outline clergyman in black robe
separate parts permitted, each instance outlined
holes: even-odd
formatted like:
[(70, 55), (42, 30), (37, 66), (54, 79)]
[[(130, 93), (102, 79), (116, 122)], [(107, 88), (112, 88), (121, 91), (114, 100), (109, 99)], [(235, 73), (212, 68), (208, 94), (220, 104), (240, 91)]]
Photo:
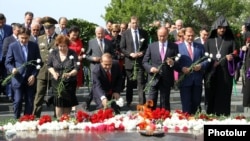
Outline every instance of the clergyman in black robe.
[(213, 24), (211, 32), (207, 41), (204, 46), (207, 53), (213, 54), (211, 65), (206, 72), (205, 79), (205, 95), (207, 106), (206, 110), (208, 114), (211, 114), (229, 116), (231, 109), (231, 99), (233, 84), (233, 79), (235, 71), (235, 64), (237, 64), (238, 52), (234, 39), (234, 36), (231, 30), (227, 21), (224, 16), (220, 16)]

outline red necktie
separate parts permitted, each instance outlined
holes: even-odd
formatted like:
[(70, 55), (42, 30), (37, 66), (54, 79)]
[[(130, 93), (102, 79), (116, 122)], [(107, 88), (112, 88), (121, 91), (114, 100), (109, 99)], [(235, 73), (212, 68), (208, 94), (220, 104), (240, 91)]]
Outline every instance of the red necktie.
[(112, 80), (112, 79), (110, 71), (108, 71), (110, 70), (106, 71), (107, 77), (110, 83)]
[(191, 43), (186, 44), (189, 46), (187, 47), (190, 58), (193, 59), (193, 55), (192, 50)]

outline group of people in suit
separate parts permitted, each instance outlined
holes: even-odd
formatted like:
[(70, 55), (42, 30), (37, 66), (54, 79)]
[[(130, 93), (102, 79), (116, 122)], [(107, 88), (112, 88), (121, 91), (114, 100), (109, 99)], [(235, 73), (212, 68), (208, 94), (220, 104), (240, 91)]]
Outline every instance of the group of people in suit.
[[(186, 27), (184, 31), (184, 42), (177, 44), (168, 40), (169, 31), (166, 27), (160, 27), (156, 32), (159, 40), (150, 44), (148, 40), (149, 38), (146, 31), (139, 27), (139, 19), (133, 15), (130, 20), (130, 28), (123, 32), (120, 37), (119, 49), (124, 56), (124, 68), (126, 75), (126, 98), (127, 106), (130, 107), (133, 100), (133, 90), (135, 81), (138, 90), (139, 104), (144, 104), (148, 99), (153, 101), (153, 109), (157, 108), (158, 94), (160, 92), (160, 103), (159, 107), (171, 110), (170, 99), (170, 92), (175, 83), (174, 76), (174, 71), (186, 76), (179, 86), (182, 106), (182, 111), (191, 114), (195, 114), (200, 107), (203, 88), (203, 82), (204, 78), (211, 70), (215, 71), (211, 80), (211, 86), (205, 88), (206, 100), (208, 107), (206, 112), (219, 115), (229, 115), (232, 89), (231, 81), (232, 77), (227, 70), (229, 62), (233, 60), (237, 60), (237, 55), (232, 54), (236, 48), (233, 38), (228, 37), (230, 29), (224, 17), (220, 17), (215, 24), (212, 32), (208, 39), (204, 44), (195, 42), (194, 37), (195, 37), (194, 30), (190, 27)], [(25, 95), (25, 102), (26, 104), (24, 114), (33, 114), (40, 118), (45, 95), (52, 84), (52, 92), (65, 97), (60, 97), (56, 96), (53, 100), (55, 107), (56, 118), (65, 113), (69, 114), (71, 109), (69, 107), (76, 106), (78, 102), (75, 95), (77, 81), (76, 77), (80, 67), (76, 65), (78, 61), (76, 53), (69, 49), (69, 39), (64, 35), (58, 35), (55, 31), (55, 25), (57, 21), (50, 17), (43, 17), (42, 22), (45, 31), (44, 35), (38, 37), (37, 43), (29, 41), (30, 31), (25, 28), (18, 33), (18, 41), (10, 45), (6, 55), (5, 66), (10, 73), (15, 74), (11, 84), (14, 92), (14, 110), (15, 118), (19, 118), (21, 114), (21, 109), (22, 95)], [(111, 40), (105, 38), (105, 29), (102, 27), (96, 27), (95, 32), (96, 37), (88, 42), (88, 49), (86, 52), (86, 58), (90, 63), (92, 86), (87, 104), (87, 108), (93, 98), (96, 103), (98, 108), (108, 107), (108, 101), (112, 99), (118, 99), (122, 90), (122, 71), (119, 63), (115, 58), (114, 47)], [(21, 65), (31, 60), (35, 60), (40, 58), (42, 61), (42, 68), (38, 71), (33, 65), (24, 69), (16, 69)], [(206, 52), (213, 54), (212, 63), (205, 60), (193, 66), (194, 63), (205, 55)], [(65, 89), (58, 93), (58, 87), (62, 79)], [(148, 91), (144, 91), (145, 85), (153, 78)], [(23, 52), (24, 46), (27, 46), (27, 57)], [(180, 54), (180, 60), (173, 59)], [(66, 67), (71, 68), (64, 73)], [(20, 49), (14, 51), (14, 46)], [(1, 14), (0, 16), (0, 26), (1, 24)], [(224, 90), (219, 90), (223, 86)], [(73, 59), (69, 58), (73, 55)], [(69, 96), (73, 91), (73, 95)]]

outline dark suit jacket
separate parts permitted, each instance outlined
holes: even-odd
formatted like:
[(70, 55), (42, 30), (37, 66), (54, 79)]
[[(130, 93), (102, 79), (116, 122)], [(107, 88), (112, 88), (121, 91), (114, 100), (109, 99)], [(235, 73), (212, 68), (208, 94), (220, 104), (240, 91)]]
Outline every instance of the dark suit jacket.
[[(191, 66), (191, 64), (195, 62), (205, 55), (205, 50), (203, 45), (195, 42), (193, 42), (193, 60), (190, 58), (185, 42), (182, 43), (178, 45), (179, 51), (179, 52), (181, 55), (179, 62), (181, 68), (183, 67), (187, 67)], [(181, 86), (189, 86), (193, 84), (193, 83), (196, 85), (202, 85), (202, 83), (204, 71), (208, 66), (209, 62), (206, 60), (201, 63), (201, 65), (202, 67), (200, 71), (193, 71), (193, 73), (191, 73), (182, 81)], [(182, 74), (181, 72), (180, 74)]]
[(170, 32), (170, 35), (173, 35), (175, 39), (175, 41), (177, 41), (177, 37), (178, 33), (177, 30), (174, 30)]
[(112, 65), (111, 72), (112, 79), (111, 84), (109, 81), (105, 71), (101, 65), (102, 64), (97, 64), (94, 68), (92, 72), (93, 74), (93, 94), (95, 98), (101, 98), (101, 96), (105, 96), (109, 91), (110, 90), (112, 90), (112, 92), (116, 92), (119, 93), (121, 92), (122, 80), (122, 76), (118, 61), (116, 61), (114, 60)]
[[(8, 52), (7, 52), (5, 64), (6, 68), (9, 72), (12, 72), (13, 68), (20, 68), (19, 71), (20, 72), (13, 77), (11, 82), (12, 86), (17, 88), (20, 87), (24, 80), (27, 81), (27, 78), (32, 75), (36, 76), (37, 75), (39, 70), (36, 69), (36, 66), (32, 65), (28, 65), (25, 67), (20, 67), (25, 63), (26, 63), (20, 42), (14, 42), (9, 45), (9, 47)], [(37, 44), (30, 41), (29, 40), (27, 48), (28, 50), (27, 62), (34, 60), (34, 62), (32, 63), (36, 64), (36, 60), (41, 58), (38, 46)]]
[[(149, 75), (150, 76), (149, 80), (151, 80), (151, 79), (154, 74), (149, 72), (152, 67), (154, 67), (158, 68), (162, 63), (162, 62), (159, 50), (159, 42), (153, 42), (155, 43), (149, 44), (149, 45), (142, 62), (143, 64), (143, 66)], [(160, 78), (166, 79), (169, 80), (164, 82), (169, 84), (171, 87), (174, 83), (174, 77), (173, 70), (174, 68), (178, 69), (178, 63), (177, 63), (172, 67), (171, 67), (164, 62), (163, 67), (162, 65), (161, 71), (155, 78), (155, 82), (154, 84), (156, 85)], [(177, 56), (178, 52), (178, 47), (175, 43), (169, 42), (167, 44), (167, 49), (165, 55), (165, 61), (168, 57), (172, 57)]]
[(201, 38), (199, 36), (198, 38), (193, 41), (200, 44), (202, 44)]
[[(100, 49), (97, 39), (98, 38), (93, 38), (95, 39), (91, 39), (88, 43), (88, 49), (86, 53), (86, 59), (91, 62), (90, 66), (91, 70), (93, 70), (96, 63), (93, 61), (93, 57), (101, 57), (103, 53)], [(104, 39), (104, 53), (110, 53), (113, 57), (114, 55), (114, 50), (112, 42), (106, 39)], [(99, 64), (98, 62), (97, 64)]]
[(9, 36), (4, 39), (3, 46), (3, 51), (2, 49), (3, 53), (2, 51), (2, 57), (5, 58), (10, 44), (17, 41), (17, 39), (12, 35), (10, 36)]
[[(132, 69), (133, 67), (134, 61), (135, 60), (130, 57), (130, 54), (135, 52), (134, 47), (133, 37), (132, 34), (131, 29), (127, 29), (129, 30), (124, 31), (121, 38), (120, 47), (122, 52), (124, 53), (125, 57), (125, 69)], [(142, 51), (144, 55), (146, 51), (148, 46), (148, 35), (146, 31), (142, 29), (139, 29), (139, 39), (140, 37), (139, 43), (141, 39), (145, 39), (144, 40), (141, 44), (141, 46), (139, 50), (141, 53)], [(137, 59), (140, 66), (142, 66), (142, 62), (143, 56)]]
[(12, 26), (8, 25), (5, 24), (3, 27), (4, 35), (1, 39), (0, 37), (0, 63), (2, 60), (2, 55), (3, 53), (2, 54), (3, 47), (3, 43), (5, 38), (11, 35), (12, 35), (13, 31), (12, 30)]

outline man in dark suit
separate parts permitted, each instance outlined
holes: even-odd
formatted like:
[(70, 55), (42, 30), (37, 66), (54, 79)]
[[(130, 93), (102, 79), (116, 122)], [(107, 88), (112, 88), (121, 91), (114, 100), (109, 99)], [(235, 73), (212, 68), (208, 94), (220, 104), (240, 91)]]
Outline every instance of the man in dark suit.
[[(88, 43), (88, 49), (86, 53), (86, 58), (90, 63), (90, 67), (91, 73), (96, 65), (100, 63), (101, 56), (105, 53), (110, 53), (113, 57), (114, 53), (114, 48), (112, 42), (104, 38), (105, 34), (104, 32), (104, 28), (102, 27), (96, 27), (95, 31), (96, 37), (97, 38), (91, 39)], [(87, 100), (87, 108), (88, 110), (93, 97), (92, 92), (93, 88), (91, 88), (90, 93)], [(93, 76), (93, 74), (90, 75)]]
[(208, 61), (206, 60), (203, 61), (190, 68), (190, 66), (205, 55), (205, 50), (203, 45), (195, 42), (193, 42), (194, 38), (194, 32), (192, 28), (191, 27), (187, 27), (186, 29), (185, 27), (185, 32), (184, 36), (185, 40), (184, 42), (178, 45), (179, 51), (181, 55), (179, 62), (181, 69), (180, 75), (185, 74), (186, 76), (180, 83), (180, 91), (182, 107), (182, 111), (191, 114), (195, 114), (199, 108), (201, 103), (202, 91), (202, 83), (204, 72), (208, 65)]
[[(148, 46), (148, 35), (146, 31), (138, 28), (139, 22), (137, 18), (138, 17), (132, 16), (130, 22), (131, 28), (123, 32), (121, 39), (120, 46), (122, 52), (125, 56), (125, 69), (127, 78), (126, 95), (127, 106), (130, 107), (131, 103), (133, 99), (133, 92), (134, 84), (133, 82), (137, 81), (137, 85), (139, 98), (139, 104), (144, 104), (146, 101), (145, 94), (143, 90), (145, 85), (145, 75), (144, 73), (145, 71), (142, 65), (142, 60)], [(136, 76), (134, 75), (137, 74)]]
[[(36, 75), (37, 75), (39, 70), (35, 69), (37, 64), (36, 60), (41, 58), (39, 50), (38, 45), (34, 43), (29, 41), (30, 31), (29, 29), (22, 27), (23, 28), (19, 34), (18, 37), (19, 42), (14, 42), (9, 45), (9, 48), (6, 57), (5, 65), (7, 70), (13, 74), (15, 76), (11, 79), (11, 83), (14, 94), (14, 100), (13, 104), (14, 110), (14, 116), (17, 120), (21, 115), (22, 107), (23, 96), (24, 98), (25, 106), (24, 111), (24, 115), (28, 115), (32, 114), (33, 107), (33, 103), (35, 94), (36, 82), (35, 84), (36, 79)], [(25, 65), (25, 63), (32, 63), (32, 65)], [(35, 62), (30, 62), (30, 61), (34, 61)]]
[[(44, 27), (45, 31), (45, 34), (41, 36), (38, 37), (38, 43), (42, 59), (43, 65), (40, 70), (37, 76), (37, 89), (36, 94), (34, 102), (34, 108), (33, 113), (36, 117), (40, 117), (42, 110), (42, 105), (44, 102), (44, 98), (47, 93), (48, 96), (48, 91), (50, 87), (50, 77), (51, 77), (48, 71), (47, 65), (46, 65), (48, 60), (48, 56), (51, 50), (52, 50), (56, 47), (54, 42), (57, 35), (55, 32), (55, 24), (57, 24), (57, 22), (54, 18), (45, 16), (47, 17), (45, 17), (42, 18), (42, 23)], [(52, 98), (51, 101), (53, 101), (53, 97), (50, 98)]]
[[(158, 41), (150, 44), (149, 45), (142, 62), (144, 67), (147, 72), (149, 76), (149, 81), (151, 80), (154, 75), (155, 75), (155, 77), (151, 84), (147, 84), (151, 86), (149, 86), (148, 100), (153, 100), (153, 108), (155, 109), (157, 105), (158, 93), (159, 90), (160, 92), (160, 106), (161, 108), (165, 108), (166, 110), (170, 110), (170, 92), (171, 88), (174, 84), (174, 77), (173, 72), (174, 68), (178, 68), (178, 64), (174, 64), (173, 57), (177, 56), (178, 52), (178, 46), (174, 43), (167, 41), (168, 35), (168, 29), (164, 27), (162, 27), (157, 30)], [(161, 68), (158, 67), (162, 64)]]
[(200, 32), (200, 37), (197, 38), (193, 41), (199, 43), (204, 45), (204, 44), (206, 41), (208, 37), (209, 33), (209, 31), (206, 26), (203, 26), (200, 31), (199, 34)]
[[(3, 43), (5, 38), (11, 35), (12, 35), (12, 26), (6, 24), (6, 18), (4, 14), (0, 13), (0, 80), (3, 79), (3, 78), (5, 75), (6, 70), (4, 65), (4, 61), (6, 60), (2, 60), (2, 58), (3, 52), (2, 54), (3, 47)], [(0, 86), (0, 94), (3, 93), (5, 93), (5, 87)]]
[[(4, 63), (5, 61), (7, 52), (10, 44), (14, 42), (17, 42), (18, 40), (18, 35), (21, 31), (23, 29), (21, 24), (15, 23), (16, 24), (12, 25), (13, 29), (13, 33), (12, 35), (5, 38), (3, 44), (3, 50), (2, 59)], [(11, 84), (10, 83), (5, 86), (6, 92), (7, 98), (8, 96), (8, 101), (12, 101), (13, 99), (13, 97), (11, 96), (13, 96), (11, 88)], [(11, 73), (6, 71), (8, 70), (4, 69), (4, 77), (7, 77), (8, 73), (9, 74)]]
[(177, 41), (177, 37), (179, 30), (181, 30), (183, 27), (183, 21), (180, 19), (178, 19), (178, 21), (177, 19), (175, 23), (176, 29), (170, 32), (170, 35), (173, 35), (175, 39), (175, 41)]
[(38, 43), (38, 39), (40, 32), (40, 24), (36, 22), (32, 22), (31, 27), (31, 35), (29, 40), (33, 42)]
[(97, 105), (97, 109), (108, 106), (107, 105), (107, 101), (112, 99), (113, 98), (118, 99), (120, 96), (121, 89), (122, 83), (122, 78), (121, 71), (119, 65), (120, 64), (116, 61), (112, 61), (112, 56), (110, 55), (112, 54), (106, 53), (102, 55), (100, 62), (100, 64), (96, 65), (92, 72), (93, 76), (93, 93), (94, 99)]

